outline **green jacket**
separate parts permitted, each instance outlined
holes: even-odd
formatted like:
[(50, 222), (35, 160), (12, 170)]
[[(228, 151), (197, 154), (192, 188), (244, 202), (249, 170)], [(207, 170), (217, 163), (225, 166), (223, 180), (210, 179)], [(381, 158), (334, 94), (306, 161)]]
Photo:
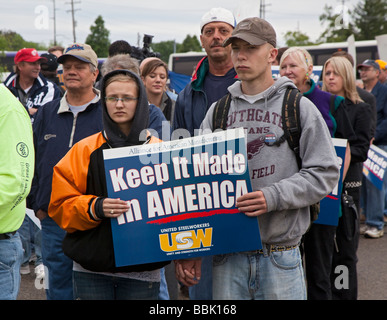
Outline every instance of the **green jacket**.
[(0, 234), (17, 231), (24, 220), (26, 209), (26, 198), (30, 191), (32, 179), (34, 175), (34, 152), (32, 128), (30, 117), (23, 106), (5, 86), (1, 84), (0, 87)]

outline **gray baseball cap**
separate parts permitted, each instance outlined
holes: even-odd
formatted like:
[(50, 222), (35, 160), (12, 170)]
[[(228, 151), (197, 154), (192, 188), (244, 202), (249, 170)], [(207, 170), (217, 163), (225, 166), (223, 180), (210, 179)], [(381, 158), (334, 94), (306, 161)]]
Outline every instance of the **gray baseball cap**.
[(247, 18), (238, 23), (232, 34), (223, 44), (223, 46), (227, 46), (232, 43), (236, 39), (240, 39), (245, 41), (253, 45), (262, 45), (266, 43), (270, 44), (274, 47), (276, 47), (276, 33), (274, 29), (270, 23), (263, 19), (256, 17)]

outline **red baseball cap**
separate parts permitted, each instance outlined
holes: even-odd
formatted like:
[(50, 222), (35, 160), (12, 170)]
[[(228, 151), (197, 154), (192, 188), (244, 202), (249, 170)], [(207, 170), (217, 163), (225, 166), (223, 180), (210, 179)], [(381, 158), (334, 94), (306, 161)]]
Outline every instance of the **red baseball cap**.
[(23, 61), (30, 62), (35, 62), (39, 60), (46, 61), (47, 61), (47, 59), (39, 56), (39, 55), (36, 49), (32, 48), (23, 48), (16, 53), (14, 60), (15, 64)]

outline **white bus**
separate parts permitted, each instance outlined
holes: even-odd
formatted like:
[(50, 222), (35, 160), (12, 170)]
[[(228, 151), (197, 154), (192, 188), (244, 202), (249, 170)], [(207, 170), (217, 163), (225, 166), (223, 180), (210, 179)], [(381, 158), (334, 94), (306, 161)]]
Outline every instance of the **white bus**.
[(169, 56), (169, 61), (168, 66), (169, 70), (175, 73), (182, 74), (189, 76), (193, 76), (192, 75), (195, 70), (197, 64), (202, 58), (206, 56), (206, 52), (189, 52), (185, 53), (174, 53)]
[[(310, 46), (303, 46), (302, 48), (306, 49), (312, 56), (314, 65), (324, 65), (326, 61), (330, 58), (333, 53), (339, 51), (344, 51), (348, 52), (348, 42), (337, 42), (335, 43), (326, 43), (318, 45)], [(376, 40), (367, 40), (365, 41), (355, 41), (356, 53), (356, 64), (360, 64), (367, 59), (375, 60), (380, 58), (379, 57), (377, 42)]]

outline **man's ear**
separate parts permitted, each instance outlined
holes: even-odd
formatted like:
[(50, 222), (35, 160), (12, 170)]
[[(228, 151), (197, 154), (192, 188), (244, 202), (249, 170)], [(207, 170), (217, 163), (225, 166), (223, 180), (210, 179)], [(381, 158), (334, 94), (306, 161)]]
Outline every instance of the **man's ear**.
[(274, 61), (275, 63), (276, 58), (278, 54), (278, 49), (273, 47), (271, 47), (269, 51), (269, 59), (268, 61), (271, 65)]

